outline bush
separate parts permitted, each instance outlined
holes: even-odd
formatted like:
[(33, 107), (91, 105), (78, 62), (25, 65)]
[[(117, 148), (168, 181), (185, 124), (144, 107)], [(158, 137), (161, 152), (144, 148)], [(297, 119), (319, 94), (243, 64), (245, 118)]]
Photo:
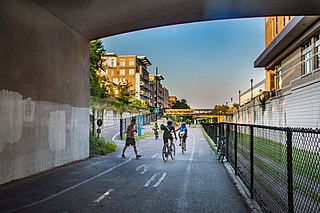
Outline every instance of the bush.
[(112, 152), (117, 150), (117, 146), (107, 141), (103, 138), (98, 138), (98, 137), (91, 134), (90, 135), (90, 143), (89, 148), (90, 152), (90, 156), (95, 155), (104, 155)]

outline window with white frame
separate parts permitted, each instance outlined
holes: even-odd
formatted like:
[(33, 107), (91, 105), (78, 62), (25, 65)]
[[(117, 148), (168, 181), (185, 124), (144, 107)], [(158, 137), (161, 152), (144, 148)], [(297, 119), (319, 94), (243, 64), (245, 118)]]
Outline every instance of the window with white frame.
[(277, 66), (276, 67), (276, 88), (277, 90), (282, 88), (282, 69), (281, 65)]
[(304, 75), (312, 72), (312, 55), (311, 40), (310, 40), (303, 46), (302, 55), (302, 75)]
[(123, 59), (121, 60), (120, 61), (120, 66), (125, 66), (125, 60)]
[(129, 66), (134, 66), (134, 59), (130, 59), (129, 62)]
[(129, 69), (129, 75), (134, 75), (134, 69)]
[(120, 69), (120, 75), (125, 75), (125, 69)]
[(118, 78), (113, 78), (113, 83), (118, 84)]
[(319, 34), (315, 36), (315, 69), (318, 70), (320, 69), (320, 34)]

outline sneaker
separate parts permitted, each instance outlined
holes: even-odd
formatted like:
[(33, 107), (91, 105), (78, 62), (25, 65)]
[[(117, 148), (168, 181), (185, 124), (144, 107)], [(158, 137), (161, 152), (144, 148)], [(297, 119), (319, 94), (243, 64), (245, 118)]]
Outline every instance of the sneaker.
[(123, 153), (121, 157), (123, 158), (127, 158), (126, 157)]
[(137, 160), (141, 158), (142, 155), (137, 155), (136, 158)]

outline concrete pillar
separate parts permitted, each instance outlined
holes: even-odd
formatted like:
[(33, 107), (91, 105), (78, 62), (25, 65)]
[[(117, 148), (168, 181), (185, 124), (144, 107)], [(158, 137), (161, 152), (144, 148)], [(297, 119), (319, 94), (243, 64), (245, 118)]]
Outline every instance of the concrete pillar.
[(88, 157), (89, 151), (89, 40), (37, 4), (32, 1), (18, 0), (1, 0), (0, 5), (0, 56), (1, 60), (0, 67), (0, 184), (17, 179), (67, 163)]

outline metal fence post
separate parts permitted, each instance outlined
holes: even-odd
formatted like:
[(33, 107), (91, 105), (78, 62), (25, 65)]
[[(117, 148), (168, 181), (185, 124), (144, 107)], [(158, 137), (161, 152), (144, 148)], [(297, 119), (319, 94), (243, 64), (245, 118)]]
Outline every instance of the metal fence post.
[(292, 130), (288, 128), (287, 131), (287, 178), (288, 184), (287, 188), (288, 194), (288, 211), (289, 213), (293, 213), (294, 212), (293, 199), (293, 177), (292, 158)]
[(95, 115), (93, 110), (92, 121), (92, 135), (95, 135)]
[(121, 141), (123, 138), (122, 133), (123, 135), (123, 120), (124, 119), (120, 118), (120, 137)]
[(230, 138), (229, 139), (230, 135), (230, 126), (229, 122), (226, 126), (226, 158), (228, 163), (229, 161), (229, 152)]
[(254, 161), (253, 157), (254, 159), (253, 139), (254, 138), (253, 135), (253, 125), (250, 125), (250, 196), (252, 200), (253, 198), (253, 183), (254, 167)]
[(234, 128), (235, 128), (234, 132), (235, 136), (234, 143), (234, 164), (235, 162), (234, 169), (235, 175), (237, 175), (237, 137), (238, 139), (237, 134), (237, 124), (235, 124)]

